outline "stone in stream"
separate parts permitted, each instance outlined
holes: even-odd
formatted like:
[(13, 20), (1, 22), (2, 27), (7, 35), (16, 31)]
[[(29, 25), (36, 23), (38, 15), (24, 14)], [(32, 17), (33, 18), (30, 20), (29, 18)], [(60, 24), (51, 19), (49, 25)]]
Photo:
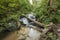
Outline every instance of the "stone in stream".
[(13, 19), (9, 20), (9, 21), (7, 25), (8, 27), (5, 28), (10, 31), (14, 31), (18, 29), (17, 22)]
[(29, 23), (27, 19), (28, 18), (23, 17), (18, 21), (20, 21), (24, 24), (22, 25), (28, 26), (29, 24)]
[[(19, 21), (23, 23), (23, 25), (27, 26), (35, 24), (23, 16), (21, 16), (19, 20)], [(32, 13), (26, 15), (29, 19), (36, 20), (35, 15)]]
[(29, 19), (36, 20), (36, 18), (33, 12), (31, 12), (31, 13), (26, 15)]
[(18, 40), (25, 39), (26, 39), (27, 35), (29, 31), (29, 28), (25, 27), (22, 27), (21, 30), (18, 31)]

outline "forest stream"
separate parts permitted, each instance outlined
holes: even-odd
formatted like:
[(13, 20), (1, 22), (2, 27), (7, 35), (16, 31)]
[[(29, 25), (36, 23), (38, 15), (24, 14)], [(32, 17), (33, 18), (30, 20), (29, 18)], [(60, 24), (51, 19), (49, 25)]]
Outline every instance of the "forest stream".
[(40, 34), (40, 32), (32, 28), (24, 27), (22, 27), (21, 30), (20, 30), (13, 32), (9, 33), (7, 36), (2, 39), (3, 40), (39, 40)]
[[(9, 33), (2, 39), (0, 39), (1, 40), (39, 40), (40, 38), (41, 32), (35, 29), (27, 27), (21, 27), (21, 29), (14, 32)], [(59, 40), (60, 38), (56, 39)]]

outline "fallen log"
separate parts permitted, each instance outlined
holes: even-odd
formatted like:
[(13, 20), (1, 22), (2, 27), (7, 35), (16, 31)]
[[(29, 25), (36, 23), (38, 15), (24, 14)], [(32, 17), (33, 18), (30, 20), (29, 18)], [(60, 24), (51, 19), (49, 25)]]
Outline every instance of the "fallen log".
[(33, 22), (43, 28), (44, 28), (45, 24), (41, 23), (37, 21), (35, 21), (31, 19), (24, 15), (21, 15), (27, 18), (29, 20)]
[(54, 26), (56, 25), (52, 24), (47, 26), (49, 27), (43, 31), (40, 36), (40, 39), (41, 40), (43, 40), (41, 38), (45, 36), (44, 35), (46, 36), (46, 33), (50, 31), (53, 27), (56, 27)]
[(46, 28), (44, 27), (49, 26), (53, 24), (54, 23), (51, 23), (47, 25), (44, 24), (40, 22), (33, 20), (29, 18), (23, 14), (22, 16), (26, 17), (27, 19), (33, 22), (43, 28)]

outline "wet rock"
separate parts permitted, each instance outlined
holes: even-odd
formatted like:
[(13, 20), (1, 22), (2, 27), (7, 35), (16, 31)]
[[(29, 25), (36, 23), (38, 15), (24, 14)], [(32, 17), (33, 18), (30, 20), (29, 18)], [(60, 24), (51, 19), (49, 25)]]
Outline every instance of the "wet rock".
[(26, 38), (22, 35), (21, 34), (18, 38), (18, 40), (21, 40)]

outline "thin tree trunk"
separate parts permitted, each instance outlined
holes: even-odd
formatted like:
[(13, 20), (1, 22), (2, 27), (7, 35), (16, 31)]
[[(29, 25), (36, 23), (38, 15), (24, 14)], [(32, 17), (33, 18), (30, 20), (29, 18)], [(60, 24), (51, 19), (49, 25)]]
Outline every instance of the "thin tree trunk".
[(48, 17), (50, 14), (50, 12), (51, 14), (54, 9), (55, 8), (52, 8), (54, 1), (55, 0), (49, 0), (48, 3), (48, 10), (47, 8), (48, 12)]

